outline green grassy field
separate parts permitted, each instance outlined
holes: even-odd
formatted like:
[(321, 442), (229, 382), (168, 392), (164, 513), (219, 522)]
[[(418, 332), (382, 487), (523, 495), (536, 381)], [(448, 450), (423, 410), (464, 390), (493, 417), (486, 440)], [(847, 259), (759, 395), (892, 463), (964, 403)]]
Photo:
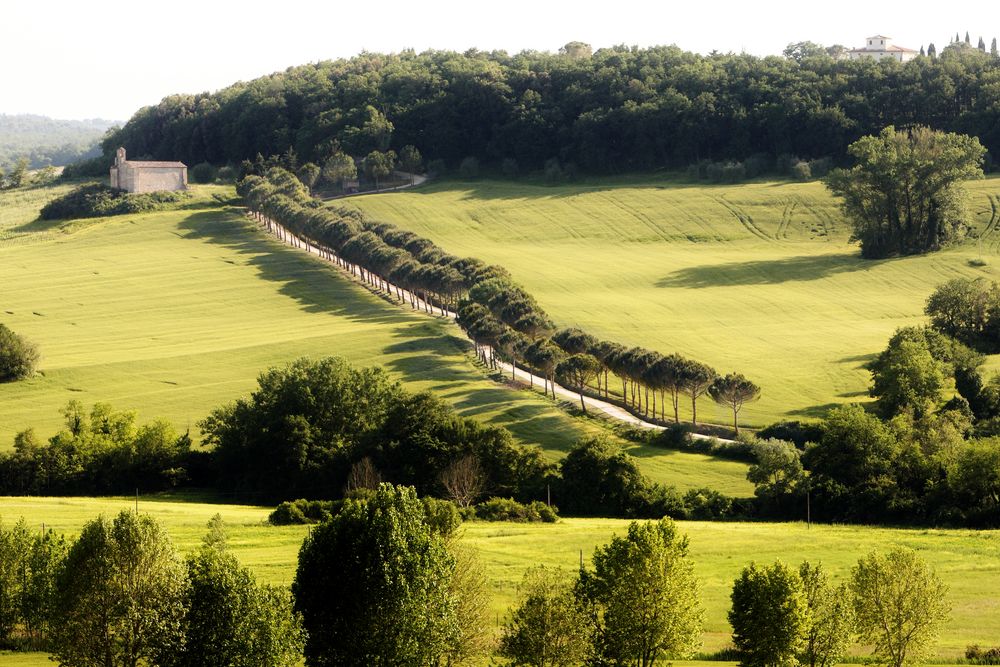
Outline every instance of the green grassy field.
[[(413, 390), (430, 389), (451, 403), (461, 414), (508, 427), (521, 443), (541, 445), (551, 458), (559, 457), (575, 440), (602, 427), (573, 418), (540, 395), (495, 384), (474, 365), (467, 340), (453, 324), (386, 303), (319, 260), (283, 245), (255, 228), (237, 208), (221, 206), (212, 196), (232, 197), (232, 188), (202, 187), (178, 210), (62, 224), (34, 222), (39, 207), (66, 185), (51, 191), (43, 189), (0, 194), (0, 252), (0, 321), (38, 344), (42, 353), (41, 374), (31, 380), (0, 385), (0, 450), (11, 447), (14, 433), (32, 426), (41, 437), (51, 436), (61, 424), (60, 409), (70, 400), (109, 402), (117, 408), (138, 410), (140, 421), (162, 417), (197, 434), (196, 423), (215, 407), (250, 392), (260, 371), (302, 356), (341, 355), (356, 365), (382, 365)], [(654, 479), (684, 488), (709, 486), (734, 495), (752, 494), (743, 465), (694, 454), (632, 447), (645, 471)]]
[[(996, 645), (1000, 629), (1000, 531), (938, 530), (914, 530), (793, 524), (681, 522), (681, 530), (688, 535), (706, 610), (705, 651), (715, 651), (728, 645), (730, 632), (726, 619), (730, 586), (741, 569), (752, 560), (765, 563), (778, 558), (795, 566), (803, 560), (822, 561), (837, 582), (844, 580), (858, 557), (875, 548), (886, 550), (898, 544), (917, 549), (935, 568), (950, 588), (949, 600), (954, 610), (939, 643), (939, 655), (946, 659), (959, 657), (967, 644)], [(486, 566), (492, 592), (494, 619), (501, 619), (515, 598), (516, 587), (526, 568), (539, 564), (575, 571), (581, 554), (588, 560), (595, 547), (626, 531), (627, 521), (610, 519), (565, 519), (556, 524), (471, 523), (463, 526), (461, 540), (476, 547)], [(198, 545), (208, 519), (219, 511), (227, 524), (232, 550), (265, 581), (288, 584), (293, 577), (298, 548), (307, 530), (302, 526), (270, 527), (263, 524), (269, 508), (142, 499), (139, 508), (162, 521), (180, 551), (190, 551)], [(41, 524), (74, 535), (86, 521), (103, 512), (109, 515), (132, 506), (132, 499), (56, 498), (0, 498), (0, 516), (7, 523), (23, 516), (33, 525)]]
[[(614, 179), (553, 187), (519, 182), (444, 182), (412, 191), (354, 198), (348, 201), (378, 219), (389, 221), (433, 239), (446, 251), (504, 265), (561, 326), (578, 326), (604, 338), (669, 352), (676, 351), (712, 364), (722, 373), (738, 370), (763, 386), (762, 400), (744, 409), (744, 420), (759, 426), (781, 418), (817, 417), (834, 404), (866, 400), (869, 378), (862, 365), (881, 349), (897, 327), (922, 323), (923, 302), (936, 285), (955, 276), (998, 276), (1000, 179), (971, 182), (972, 208), (982, 238), (943, 253), (883, 261), (862, 261), (834, 200), (820, 183), (759, 182), (715, 187), (647, 177)], [(704, 400), (698, 416), (727, 424), (726, 411)], [(989, 263), (983, 267), (971, 267), (968, 262), (981, 256)]]

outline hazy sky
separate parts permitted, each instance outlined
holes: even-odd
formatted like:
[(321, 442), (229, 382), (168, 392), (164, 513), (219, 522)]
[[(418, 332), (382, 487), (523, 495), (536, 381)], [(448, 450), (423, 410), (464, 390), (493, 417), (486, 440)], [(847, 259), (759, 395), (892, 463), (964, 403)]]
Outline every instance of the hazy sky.
[(354, 55), (360, 51), (397, 51), (404, 49), (555, 50), (568, 41), (582, 40), (595, 46), (675, 44), (687, 50), (779, 54), (787, 43), (802, 40), (859, 47), (866, 36), (882, 33), (894, 37), (894, 43), (916, 49), (932, 41), (941, 49), (956, 31), (970, 31), (974, 44), (982, 33), (987, 43), (1000, 32), (1000, 3), (991, 1), (959, 2), (829, 0), (825, 2), (746, 0), (619, 1), (479, 0), (380, 0), (270, 0), (182, 0), (113, 2), (13, 0), (0, 4), (0, 113), (37, 113), (60, 118), (104, 118), (126, 120), (137, 109), (170, 94), (201, 92), (308, 62)]

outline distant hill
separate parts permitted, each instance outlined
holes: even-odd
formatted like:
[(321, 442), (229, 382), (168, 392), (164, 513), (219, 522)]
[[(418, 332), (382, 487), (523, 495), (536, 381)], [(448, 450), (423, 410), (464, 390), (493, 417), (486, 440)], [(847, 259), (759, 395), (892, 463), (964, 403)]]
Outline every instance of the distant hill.
[(75, 120), (60, 120), (32, 114), (12, 115), (0, 114), (0, 167), (7, 166), (23, 156), (29, 159), (31, 168), (39, 168), (47, 165), (62, 166), (71, 162), (100, 155), (99, 143), (106, 131), (117, 123), (113, 121), (101, 119)]

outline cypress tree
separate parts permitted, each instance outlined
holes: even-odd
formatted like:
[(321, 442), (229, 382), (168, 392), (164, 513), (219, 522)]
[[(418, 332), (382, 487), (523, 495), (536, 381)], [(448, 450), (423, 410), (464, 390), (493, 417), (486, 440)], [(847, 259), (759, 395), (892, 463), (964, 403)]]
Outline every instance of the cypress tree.
[(995, 57), (999, 56), (998, 55), (997, 39), (995, 36), (992, 40), (991, 47), (991, 54)]
[(980, 36), (978, 43), (978, 49), (983, 52), (985, 53), (986, 48), (985, 44), (984, 39)]
[(965, 35), (965, 44), (970, 45), (971, 45), (971, 41), (970, 36), (968, 30)]
[(926, 55), (923, 44), (921, 46), (919, 52), (920, 56), (924, 56)]
[(936, 53), (936, 48), (934, 44), (930, 43), (927, 50), (927, 55), (932, 58), (935, 58), (937, 54)]

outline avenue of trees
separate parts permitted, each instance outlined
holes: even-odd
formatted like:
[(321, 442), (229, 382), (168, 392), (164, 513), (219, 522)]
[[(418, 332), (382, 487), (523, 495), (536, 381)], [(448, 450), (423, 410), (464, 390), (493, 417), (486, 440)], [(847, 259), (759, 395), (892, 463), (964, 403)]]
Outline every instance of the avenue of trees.
[(136, 113), (123, 128), (110, 134), (102, 145), (107, 156), (123, 144), (132, 156), (224, 165), (294, 149), (303, 161), (322, 166), (339, 151), (356, 158), (413, 145), (429, 161), (455, 169), (468, 158), (511, 174), (543, 170), (564, 175), (574, 165), (591, 172), (679, 168), (703, 161), (744, 166), (748, 157), (773, 164), (778, 156), (799, 156), (808, 168), (811, 158), (830, 157), (842, 163), (847, 146), (865, 135), (876, 135), (886, 126), (920, 125), (975, 136), (995, 156), (1000, 150), (995, 79), (1000, 60), (989, 52), (953, 45), (909, 62), (834, 59), (823, 47), (792, 48), (785, 57), (730, 53), (694, 54), (673, 46), (638, 48), (621, 45), (594, 51), (572, 47), (557, 53), (527, 51), (511, 55), (501, 51), (364, 53), (349, 59), (302, 65), (210, 93), (171, 96)]
[[(251, 173), (236, 188), (251, 210), (266, 226), (277, 222), (296, 237), (308, 240), (330, 259), (379, 290), (428, 313), (454, 311), (457, 322), (471, 338), (483, 363), (495, 369), (498, 358), (511, 364), (513, 374), (518, 367), (530, 369), (542, 378), (544, 391), (556, 380), (579, 393), (581, 408), (586, 413), (585, 393), (594, 393), (606, 400), (614, 400), (647, 419), (679, 422), (681, 401), (690, 406), (693, 425), (697, 425), (698, 400), (707, 394), (733, 414), (733, 427), (738, 432), (738, 415), (745, 403), (758, 399), (761, 389), (738, 372), (720, 376), (711, 366), (683, 357), (601, 340), (579, 329), (558, 329), (536, 300), (514, 281), (505, 269), (474, 258), (449, 255), (429, 240), (386, 223), (372, 222), (354, 210), (329, 208), (310, 198), (305, 184), (284, 167), (270, 167), (262, 177)], [(612, 393), (611, 376), (615, 378), (616, 389)]]
[(853, 238), (860, 241), (862, 257), (875, 258), (922, 253), (939, 249), (962, 239), (967, 228), (967, 211), (962, 181), (982, 177), (982, 164), (986, 150), (975, 137), (937, 131), (920, 125), (899, 131), (889, 125), (876, 136), (866, 136), (851, 144), (847, 151), (854, 159), (854, 166), (847, 170), (834, 170), (825, 180), (829, 189), (842, 199), (842, 208), (853, 229)]

